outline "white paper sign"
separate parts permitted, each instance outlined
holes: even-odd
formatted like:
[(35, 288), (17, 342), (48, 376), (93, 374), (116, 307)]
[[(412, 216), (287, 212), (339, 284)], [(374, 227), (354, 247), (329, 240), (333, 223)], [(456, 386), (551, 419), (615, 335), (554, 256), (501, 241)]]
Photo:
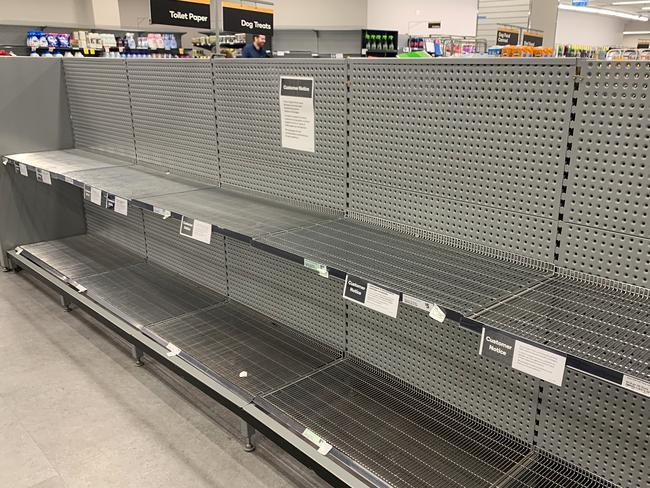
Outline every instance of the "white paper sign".
[(435, 320), (441, 323), (443, 323), (446, 318), (446, 314), (437, 304), (433, 304), (433, 305), (430, 311), (429, 316)]
[(22, 163), (19, 163), (19, 170), (21, 175), (27, 177), (28, 175), (28, 169), (26, 165)]
[(123, 215), (126, 216), (128, 215), (128, 200), (120, 197), (115, 196), (114, 206), (114, 210), (115, 212)]
[(622, 385), (623, 387), (650, 398), (650, 382), (649, 382), (632, 377), (633, 376), (624, 375)]
[(360, 278), (351, 275), (347, 275), (343, 294), (344, 298), (361, 304), (371, 309), (390, 316), (396, 319), (400, 300), (399, 295), (376, 285), (374, 285)]
[(153, 206), (153, 212), (158, 215), (160, 215), (163, 217), (163, 221), (171, 216), (171, 212), (158, 207)]
[(101, 205), (102, 201), (102, 192), (101, 190), (97, 188), (91, 187), (90, 199), (92, 203), (93, 203), (97, 205)]
[(299, 77), (281, 77), (280, 90), (281, 134), (282, 147), (292, 149), (315, 153), (315, 125), (314, 102), (314, 79)]
[(205, 243), (210, 245), (212, 232), (212, 225), (198, 220), (185, 217), (183, 217), (181, 222), (180, 233), (182, 235)]
[(517, 340), (514, 347), (512, 367), (515, 369), (536, 377), (558, 386), (562, 385), (566, 361), (566, 357)]
[(41, 178), (43, 183), (49, 185), (51, 185), (52, 184), (51, 179), (51, 175), (49, 171), (43, 170), (41, 172)]

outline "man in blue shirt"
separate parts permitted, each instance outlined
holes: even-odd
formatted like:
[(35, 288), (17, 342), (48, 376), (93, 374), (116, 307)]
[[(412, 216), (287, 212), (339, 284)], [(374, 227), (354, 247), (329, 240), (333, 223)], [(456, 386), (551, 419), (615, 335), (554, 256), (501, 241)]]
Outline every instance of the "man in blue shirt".
[(253, 42), (245, 46), (242, 53), (242, 58), (265, 58), (268, 56), (267, 52), (264, 48), (266, 41), (266, 36), (262, 34), (254, 34), (253, 37)]

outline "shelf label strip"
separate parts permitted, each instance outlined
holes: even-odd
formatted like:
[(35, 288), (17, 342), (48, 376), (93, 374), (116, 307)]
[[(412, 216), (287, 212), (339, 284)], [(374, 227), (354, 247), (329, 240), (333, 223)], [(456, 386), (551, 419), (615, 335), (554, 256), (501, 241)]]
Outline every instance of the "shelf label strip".
[(645, 381), (628, 375), (623, 376), (622, 386), (625, 388), (640, 394), (647, 397), (650, 397), (650, 382)]
[(511, 367), (515, 369), (561, 387), (562, 385), (566, 363), (566, 355), (558, 354), (517, 339), (507, 334), (484, 326), (482, 333), (479, 349), (479, 354)]

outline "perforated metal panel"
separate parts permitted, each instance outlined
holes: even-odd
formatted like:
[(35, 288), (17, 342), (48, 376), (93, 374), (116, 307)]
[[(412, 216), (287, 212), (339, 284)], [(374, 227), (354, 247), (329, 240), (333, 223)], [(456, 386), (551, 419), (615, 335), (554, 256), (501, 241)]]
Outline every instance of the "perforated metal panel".
[(125, 60), (112, 59), (67, 58), (63, 61), (75, 143), (77, 147), (88, 148), (122, 156), (135, 162), (135, 147)]
[(648, 487), (650, 440), (648, 433), (648, 416), (650, 412), (650, 399), (573, 370), (567, 369), (563, 388), (545, 384), (543, 399), (541, 405), (539, 447), (559, 456), (623, 487)]
[(343, 350), (345, 338), (345, 306), (343, 296), (343, 282), (339, 280), (322, 278), (318, 274), (299, 265), (255, 249), (249, 245), (227, 238), (226, 242), (229, 290), (230, 295), (234, 300), (247, 305), (276, 320), (339, 350)]
[(650, 223), (650, 167), (648, 155), (650, 151), (650, 104), (646, 98), (650, 84), (650, 64), (646, 62), (612, 62), (580, 61), (582, 79), (578, 93), (575, 126), (567, 186), (566, 208), (564, 220), (572, 224), (564, 227), (560, 251), (560, 265), (570, 268), (640, 286), (650, 287)]
[[(281, 198), (339, 209), (345, 208), (345, 196), (347, 113), (346, 62), (342, 60), (267, 60), (263, 63), (246, 60), (214, 60), (215, 82), (220, 160), (223, 182), (241, 187), (265, 192)], [(281, 148), (281, 134), (279, 96), (281, 76), (314, 77), (315, 139), (316, 153)]]
[(127, 61), (127, 66), (137, 152), (137, 163), (179, 175), (204, 179), (215, 182), (219, 182), (219, 169), (217, 159), (217, 141), (212, 66), (209, 60), (162, 59), (135, 59)]
[(124, 216), (113, 211), (96, 205), (90, 202), (85, 200), (84, 205), (88, 235), (104, 240), (115, 243), (141, 256), (145, 257), (146, 253), (144, 227), (142, 210), (129, 205), (128, 210), (128, 215)]
[(435, 231), (547, 261), (553, 260), (557, 212), (559, 208), (576, 61), (564, 60), (517, 61), (507, 60), (363, 61), (350, 61), (350, 210), (399, 223)]
[(453, 322), (447, 321), (441, 324), (430, 318), (427, 313), (411, 307), (400, 306), (397, 320), (351, 303), (348, 308), (348, 349), (351, 355), (358, 357), (376, 367), (498, 428), (510, 433), (527, 442), (532, 442), (537, 401), (538, 380), (478, 355), (479, 336)]
[(144, 211), (144, 222), (145, 228), (148, 260), (218, 292), (227, 294), (227, 287), (224, 237), (213, 234), (209, 245), (189, 238), (180, 236), (180, 221), (173, 219), (163, 220), (161, 216)]

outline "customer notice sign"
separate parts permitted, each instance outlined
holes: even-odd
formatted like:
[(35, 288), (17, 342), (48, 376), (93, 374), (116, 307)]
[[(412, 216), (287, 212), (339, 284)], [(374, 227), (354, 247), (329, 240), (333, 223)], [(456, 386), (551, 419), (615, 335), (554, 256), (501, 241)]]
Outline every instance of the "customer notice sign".
[(315, 153), (315, 125), (314, 102), (314, 79), (299, 77), (281, 77), (280, 82), (281, 146), (285, 148)]
[(150, 0), (150, 6), (151, 24), (157, 24), (183, 26), (204, 29), (210, 29), (210, 0)]

